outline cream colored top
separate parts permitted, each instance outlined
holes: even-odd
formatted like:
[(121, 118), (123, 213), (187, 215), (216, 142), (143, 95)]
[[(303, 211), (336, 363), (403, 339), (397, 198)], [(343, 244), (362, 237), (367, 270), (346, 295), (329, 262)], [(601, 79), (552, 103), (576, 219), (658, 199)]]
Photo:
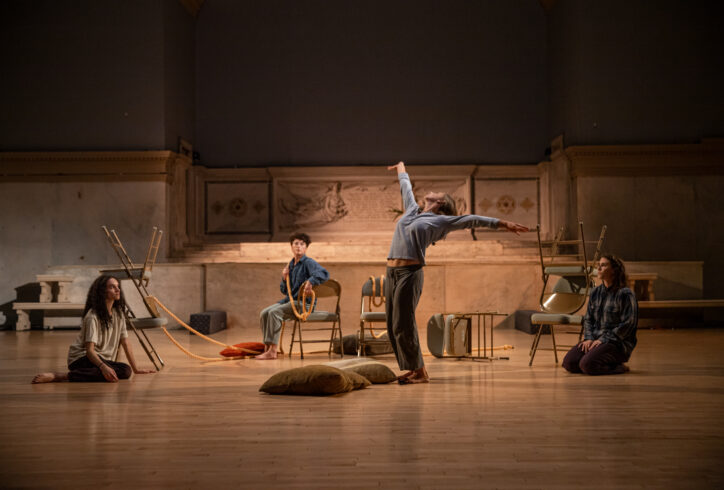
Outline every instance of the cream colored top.
[(96, 352), (101, 359), (109, 361), (115, 360), (119, 345), (122, 338), (128, 337), (124, 315), (118, 313), (116, 309), (113, 309), (110, 326), (103, 326), (97, 315), (91, 310), (84, 316), (80, 332), (78, 336), (70, 347), (68, 355), (68, 365), (86, 355), (85, 343), (93, 341)]

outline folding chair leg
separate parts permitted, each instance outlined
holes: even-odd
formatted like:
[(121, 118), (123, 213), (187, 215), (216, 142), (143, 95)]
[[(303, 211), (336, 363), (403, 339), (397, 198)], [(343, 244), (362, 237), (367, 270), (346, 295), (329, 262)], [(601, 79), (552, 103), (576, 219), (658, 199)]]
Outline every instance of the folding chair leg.
[(533, 361), (537, 350), (540, 339), (542, 333), (543, 325), (539, 325), (538, 324), (539, 328), (534, 339), (531, 349), (530, 357), (529, 366), (532, 366)]
[(357, 346), (357, 357), (361, 357), (363, 356), (364, 348), (364, 322), (362, 321), (361, 320), (360, 325)]
[(300, 353), (301, 359), (304, 359), (303, 349), (303, 345), (302, 332), (301, 322), (296, 322), (299, 326), (299, 331), (298, 329), (299, 337), (299, 343)]
[[(341, 318), (339, 323), (335, 323), (336, 327), (336, 331), (338, 332), (340, 344), (340, 357), (342, 358), (344, 357), (344, 353), (342, 337), (341, 322)], [(335, 330), (333, 328), (333, 339)], [(331, 349), (331, 345), (330, 343), (330, 347)]]
[(295, 321), (293, 325), (293, 329), (292, 333), (290, 346), (289, 351), (289, 356), (291, 357), (293, 350), (293, 345), (295, 340), (295, 336), (296, 332), (297, 322)]
[[(141, 334), (139, 334), (139, 330), (132, 326), (132, 328), (141, 346), (152, 363), (157, 371), (160, 371), (160, 369), (153, 355), (154, 353), (163, 367), (165, 365), (155, 350), (145, 334), (141, 331), (144, 338), (141, 337)], [(147, 347), (147, 341), (151, 348)]]
[(553, 349), (555, 361), (556, 364), (558, 364), (557, 348), (555, 338), (554, 329), (554, 325), (550, 325), (550, 329), (552, 342)]
[(165, 366), (165, 363), (157, 352), (155, 348), (143, 330), (140, 330), (141, 333), (145, 339), (147, 343), (150, 348), (150, 350), (155, 356), (158, 360), (162, 366)]

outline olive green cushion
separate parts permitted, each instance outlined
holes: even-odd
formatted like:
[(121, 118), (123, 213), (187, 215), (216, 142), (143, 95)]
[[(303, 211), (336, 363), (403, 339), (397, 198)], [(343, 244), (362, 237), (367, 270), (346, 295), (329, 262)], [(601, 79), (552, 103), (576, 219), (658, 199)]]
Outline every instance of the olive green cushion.
[(361, 358), (363, 359), (356, 359), (337, 361), (325, 364), (349, 372), (353, 372), (363, 376), (370, 382), (374, 384), (384, 384), (394, 381), (398, 378), (391, 369), (384, 364), (377, 361)]
[(316, 365), (311, 365), (278, 372), (272, 376), (260, 387), (259, 391), (271, 394), (316, 395), (329, 395), (348, 392), (357, 389), (363, 388), (371, 384), (365, 378), (354, 373), (349, 373), (330, 366)]

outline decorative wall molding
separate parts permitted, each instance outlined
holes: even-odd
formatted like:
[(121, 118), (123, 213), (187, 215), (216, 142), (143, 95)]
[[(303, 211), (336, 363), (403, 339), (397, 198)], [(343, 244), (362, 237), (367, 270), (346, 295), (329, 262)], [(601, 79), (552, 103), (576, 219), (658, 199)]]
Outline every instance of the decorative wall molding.
[(88, 152), (0, 152), (0, 182), (61, 182), (84, 181), (165, 181), (172, 184), (174, 173), (173, 166), (186, 162), (190, 166), (190, 160), (172, 151), (90, 151)]
[(571, 161), (571, 177), (588, 176), (652, 176), (675, 175), (717, 175), (724, 174), (724, 144), (719, 140), (708, 140), (698, 144), (645, 145), (572, 146), (565, 149), (564, 154)]

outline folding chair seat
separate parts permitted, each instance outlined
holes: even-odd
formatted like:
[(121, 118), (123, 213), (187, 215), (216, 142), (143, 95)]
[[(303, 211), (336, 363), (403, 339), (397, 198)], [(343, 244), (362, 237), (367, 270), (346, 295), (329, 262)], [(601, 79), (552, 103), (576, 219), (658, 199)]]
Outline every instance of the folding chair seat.
[[(378, 277), (371, 277), (362, 285), (361, 301), (360, 324), (358, 346), (358, 356), (362, 356), (366, 355), (366, 346), (376, 344), (386, 345), (390, 347), (390, 352), (392, 352), (392, 348), (388, 338), (384, 335), (386, 332), (386, 321), (387, 317), (384, 305), (385, 298), (384, 293), (384, 276)], [(374, 324), (384, 324), (378, 328), (383, 330), (383, 332), (375, 332)], [(381, 311), (375, 311), (375, 308), (383, 307)]]
[[(303, 343), (321, 343), (328, 342), (329, 346), (327, 353), (331, 356), (333, 346), (335, 338), (338, 338), (341, 346), (342, 340), (342, 335), (340, 317), (340, 308), (341, 286), (337, 281), (330, 279), (324, 283), (313, 287), (319, 304), (324, 303), (333, 304), (333, 308), (328, 311), (315, 309), (305, 320), (294, 319), (291, 343), (290, 342), (289, 355), (291, 356), (293, 348), (295, 342), (299, 344), (301, 358), (304, 359)], [(330, 339), (317, 339), (303, 340), (303, 332), (309, 333), (317, 331), (330, 331)], [(331, 323), (330, 325), (323, 327), (316, 324)], [(344, 355), (343, 349), (340, 349), (341, 357)]]

